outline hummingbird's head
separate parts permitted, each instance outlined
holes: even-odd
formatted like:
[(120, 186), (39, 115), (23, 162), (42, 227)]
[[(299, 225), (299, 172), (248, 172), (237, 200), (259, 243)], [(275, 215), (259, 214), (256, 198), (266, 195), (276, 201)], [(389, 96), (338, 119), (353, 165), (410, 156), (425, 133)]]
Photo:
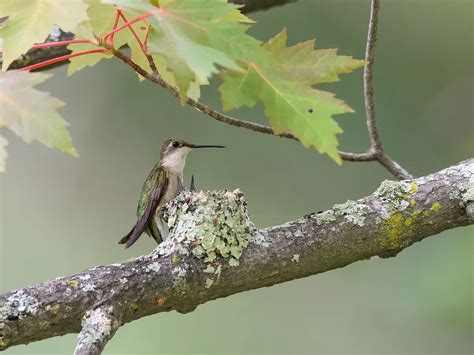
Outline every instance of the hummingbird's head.
[(164, 142), (161, 151), (161, 166), (170, 170), (178, 173), (182, 173), (187, 155), (191, 150), (201, 148), (224, 148), (224, 146), (218, 145), (197, 145), (186, 142), (184, 140), (174, 139), (169, 139)]

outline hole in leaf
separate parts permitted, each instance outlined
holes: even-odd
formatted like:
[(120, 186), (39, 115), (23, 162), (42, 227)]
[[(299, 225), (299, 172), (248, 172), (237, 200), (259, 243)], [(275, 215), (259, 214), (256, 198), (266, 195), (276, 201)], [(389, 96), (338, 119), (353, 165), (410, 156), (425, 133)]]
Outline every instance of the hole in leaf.
[(309, 108), (308, 111), (308, 113), (313, 113), (314, 112), (313, 108)]

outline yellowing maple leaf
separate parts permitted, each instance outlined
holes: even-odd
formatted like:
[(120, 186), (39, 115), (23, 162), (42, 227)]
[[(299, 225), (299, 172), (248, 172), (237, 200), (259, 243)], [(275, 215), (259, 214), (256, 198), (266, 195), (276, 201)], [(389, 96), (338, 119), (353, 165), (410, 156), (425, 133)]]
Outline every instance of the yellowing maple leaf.
[(56, 110), (65, 104), (56, 98), (51, 96), (46, 92), (35, 89), (34, 86), (45, 81), (50, 75), (39, 73), (33, 73), (17, 71), (9, 71), (7, 72), (0, 72), (0, 127), (7, 127), (23, 139), (27, 143), (37, 140), (47, 146), (55, 148), (77, 157), (77, 153), (72, 145), (71, 138), (67, 129), (68, 125)]
[(48, 36), (51, 30), (53, 24), (58, 26), (65, 31), (70, 31), (74, 28), (82, 21), (87, 19), (86, 12), (86, 6), (82, 0), (0, 0), (0, 16), (8, 16), (8, 19), (0, 30), (0, 37), (3, 38), (3, 59), (2, 70), (6, 71), (11, 62), (22, 54), (26, 52), (36, 43), (43, 42)]

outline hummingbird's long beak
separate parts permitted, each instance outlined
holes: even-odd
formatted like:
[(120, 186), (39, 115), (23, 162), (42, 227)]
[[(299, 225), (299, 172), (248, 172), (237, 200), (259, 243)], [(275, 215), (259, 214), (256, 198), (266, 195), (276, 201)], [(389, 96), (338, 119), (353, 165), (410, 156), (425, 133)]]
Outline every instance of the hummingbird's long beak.
[(199, 148), (225, 148), (225, 146), (219, 145), (199, 145), (189, 144), (189, 147), (194, 149)]

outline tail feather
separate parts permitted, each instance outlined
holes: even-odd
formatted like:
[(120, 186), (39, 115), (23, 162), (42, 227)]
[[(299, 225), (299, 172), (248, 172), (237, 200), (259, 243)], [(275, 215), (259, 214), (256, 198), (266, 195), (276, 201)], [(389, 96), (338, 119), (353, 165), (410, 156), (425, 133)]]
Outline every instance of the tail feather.
[(123, 237), (118, 243), (121, 244), (126, 244), (128, 240), (134, 231), (136, 226), (137, 225), (135, 225), (128, 234)]

